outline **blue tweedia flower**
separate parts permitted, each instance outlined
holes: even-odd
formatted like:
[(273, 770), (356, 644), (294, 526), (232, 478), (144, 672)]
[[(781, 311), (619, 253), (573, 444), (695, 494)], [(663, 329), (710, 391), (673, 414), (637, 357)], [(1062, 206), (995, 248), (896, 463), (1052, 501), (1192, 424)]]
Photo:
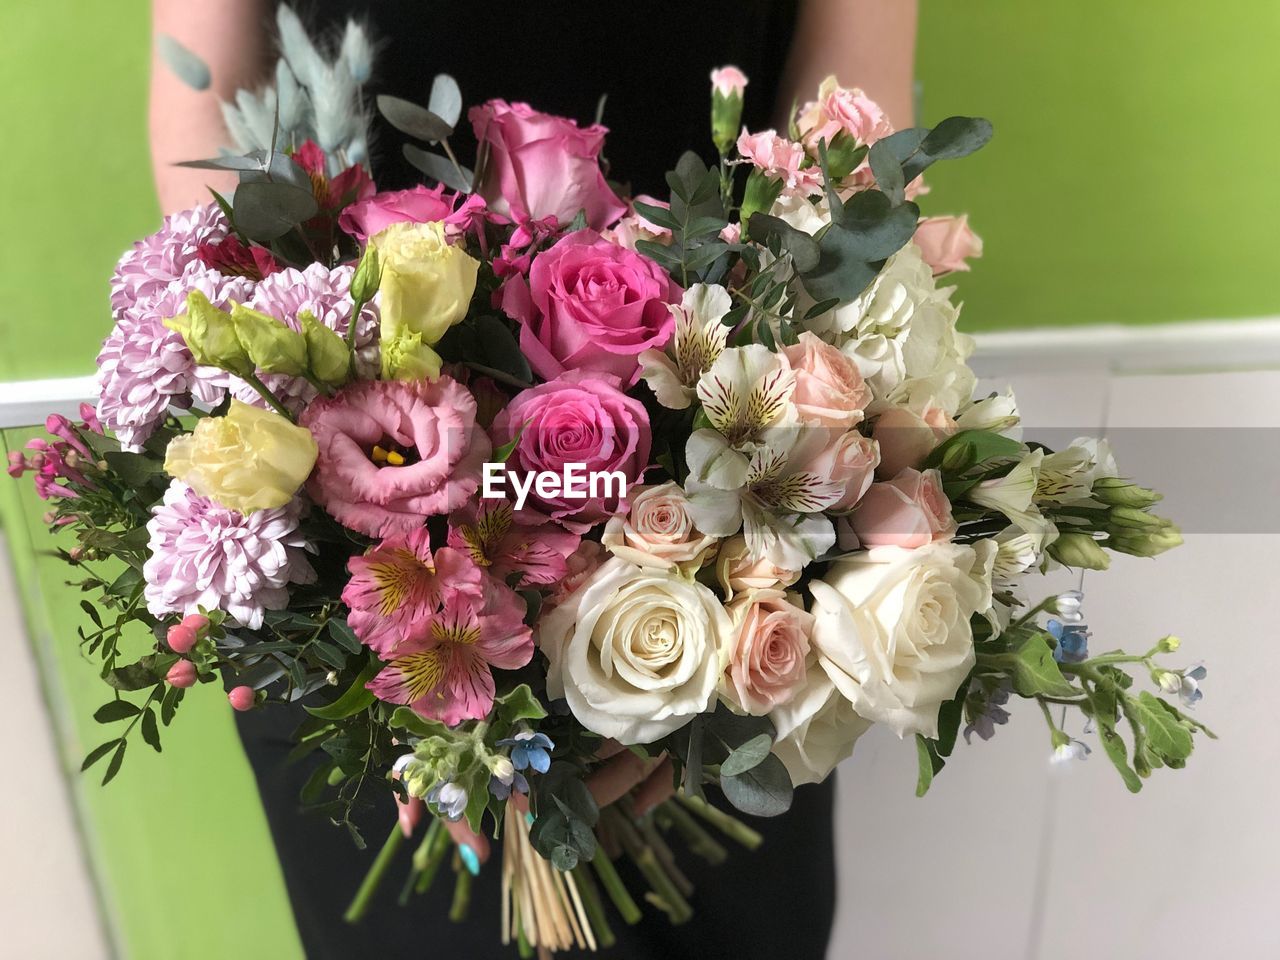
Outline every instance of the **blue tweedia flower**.
[(466, 789), (452, 782), (442, 782), (437, 784), (428, 791), (426, 798), (427, 803), (437, 811), (439, 815), (450, 821), (456, 821), (461, 819), (465, 812), (468, 800)]
[(1199, 688), (1199, 683), (1207, 676), (1207, 671), (1203, 664), (1198, 664), (1183, 673), (1180, 686), (1179, 695), (1184, 705), (1188, 707), (1194, 707), (1203, 696), (1202, 692)]
[(1079, 663), (1088, 658), (1088, 639), (1090, 635), (1086, 625), (1082, 623), (1072, 624), (1065, 624), (1056, 619), (1050, 619), (1047, 623), (1046, 628), (1055, 641), (1054, 659), (1061, 663)]
[(517, 771), (528, 769), (544, 774), (549, 768), (551, 761), (550, 752), (554, 747), (553, 741), (544, 734), (527, 731), (522, 731), (511, 737), (498, 741), (497, 746), (510, 746), (510, 758)]
[(991, 739), (995, 732), (995, 726), (1007, 723), (1010, 715), (1003, 707), (1008, 701), (1012, 689), (1011, 682), (1006, 678), (993, 690), (982, 703), (982, 712), (974, 717), (964, 730), (965, 743), (970, 743), (972, 734), (976, 733), (983, 741)]
[(517, 771), (513, 773), (511, 780), (507, 782), (495, 775), (491, 776), (489, 784), (489, 791), (497, 800), (508, 800), (513, 793), (528, 794), (530, 785), (524, 775)]

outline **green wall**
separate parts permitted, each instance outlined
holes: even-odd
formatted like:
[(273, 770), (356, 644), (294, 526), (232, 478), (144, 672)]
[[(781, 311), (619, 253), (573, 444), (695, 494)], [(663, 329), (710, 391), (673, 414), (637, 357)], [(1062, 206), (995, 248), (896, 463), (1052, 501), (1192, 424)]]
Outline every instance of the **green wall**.
[[(988, 248), (975, 273), (961, 278), (969, 329), (1117, 321), (1139, 323), (1280, 313), (1280, 287), (1272, 281), (1280, 260), (1272, 212), (1280, 209), (1280, 184), (1266, 159), (1280, 153), (1280, 127), (1271, 121), (1280, 80), (1280, 6), (1272, 0), (1108, 0), (923, 0), (920, 51), (924, 120), (975, 112), (994, 119), (997, 137), (980, 156), (936, 170), (928, 210), (969, 211)], [(0, 98), (7, 136), (0, 161), (0, 380), (88, 373), (107, 324), (107, 277), (118, 253), (157, 222), (146, 156), (147, 4), (138, 0), (5, 0), (0, 5)], [(187, 699), (161, 758), (135, 743), (121, 778), (104, 790), (92, 778), (77, 782), (86, 833), (124, 956), (146, 960), (247, 955), (287, 958), (300, 954), (265, 828), (225, 705), (215, 690), (202, 688)], [(3, 484), (0, 505), (28, 604), (33, 639), (49, 672), (48, 688), (71, 768), (102, 737), (90, 718), (104, 691), (75, 645), (76, 607), (36, 519), (42, 510), (26, 486)], [(206, 903), (236, 923), (210, 922)]]

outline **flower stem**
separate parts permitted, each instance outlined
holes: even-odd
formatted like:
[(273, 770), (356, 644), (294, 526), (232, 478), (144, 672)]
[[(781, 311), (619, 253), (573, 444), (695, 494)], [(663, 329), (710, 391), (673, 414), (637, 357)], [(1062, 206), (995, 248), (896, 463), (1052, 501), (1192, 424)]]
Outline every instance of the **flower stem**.
[(396, 822), (360, 886), (344, 916), (345, 922), (353, 924), (359, 922), (364, 916), (388, 869), (404, 840), (404, 834)]
[(488, 366), (468, 361), (462, 361), (463, 365), (476, 372), (513, 387), (520, 389), (529, 389), (532, 385), (512, 375)]
[(452, 922), (459, 923), (466, 919), (469, 910), (472, 875), (467, 869), (457, 869), (454, 894), (448, 917)]
[(728, 850), (722, 845), (696, 821), (692, 815), (676, 802), (667, 801), (658, 808), (658, 816), (666, 819), (678, 833), (691, 851), (713, 865), (720, 865), (728, 856)]
[(633, 925), (641, 919), (642, 911), (631, 896), (608, 856), (602, 848), (598, 848), (591, 862), (596, 873), (614, 905), (628, 925)]
[(281, 402), (271, 390), (253, 373), (243, 374), (242, 379), (265, 399), (273, 410), (290, 421), (294, 423), (294, 416)]
[(666, 913), (673, 925), (679, 925), (692, 918), (693, 910), (676, 884), (667, 873), (654, 849), (645, 842), (627, 816), (619, 811), (609, 810), (613, 815), (613, 825), (623, 846), (651, 888), (651, 895), (647, 899)]
[(706, 821), (749, 850), (756, 850), (763, 842), (762, 835), (741, 821), (713, 806), (702, 799), (689, 796), (679, 791), (676, 796), (679, 801)]
[(616, 938), (609, 924), (598, 889), (589, 869), (580, 863), (572, 872), (583, 906), (599, 947), (605, 949), (612, 947), (616, 942)]

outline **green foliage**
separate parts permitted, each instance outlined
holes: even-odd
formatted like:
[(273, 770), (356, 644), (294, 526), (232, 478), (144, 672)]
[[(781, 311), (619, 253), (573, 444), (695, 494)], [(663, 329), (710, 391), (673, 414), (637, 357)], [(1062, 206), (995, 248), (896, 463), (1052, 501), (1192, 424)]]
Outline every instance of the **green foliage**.
[(707, 281), (719, 271), (715, 267), (734, 247), (718, 238), (727, 223), (720, 189), (721, 183), (718, 171), (705, 165), (696, 154), (687, 151), (680, 159), (675, 169), (665, 175), (672, 192), (669, 211), (642, 203), (637, 209), (652, 222), (672, 231), (672, 243), (665, 244), (642, 240), (637, 242), (637, 250), (660, 264), (684, 287), (699, 281)]
[(599, 818), (599, 809), (582, 779), (581, 769), (571, 763), (558, 761), (553, 763), (548, 771), (533, 782), (532, 796), (535, 818), (530, 830), (530, 841), (535, 849), (562, 871), (572, 870), (580, 861), (591, 860), (597, 851), (594, 828)]

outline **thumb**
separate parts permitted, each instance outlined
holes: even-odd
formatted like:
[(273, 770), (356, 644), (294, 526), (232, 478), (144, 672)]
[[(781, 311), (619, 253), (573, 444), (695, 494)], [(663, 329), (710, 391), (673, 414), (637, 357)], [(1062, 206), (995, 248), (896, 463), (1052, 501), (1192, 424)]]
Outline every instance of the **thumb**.
[(482, 834), (473, 831), (465, 820), (451, 821), (446, 820), (443, 824), (458, 848), (464, 864), (472, 874), (478, 873), (480, 865), (488, 861), (491, 852), (488, 838)]

